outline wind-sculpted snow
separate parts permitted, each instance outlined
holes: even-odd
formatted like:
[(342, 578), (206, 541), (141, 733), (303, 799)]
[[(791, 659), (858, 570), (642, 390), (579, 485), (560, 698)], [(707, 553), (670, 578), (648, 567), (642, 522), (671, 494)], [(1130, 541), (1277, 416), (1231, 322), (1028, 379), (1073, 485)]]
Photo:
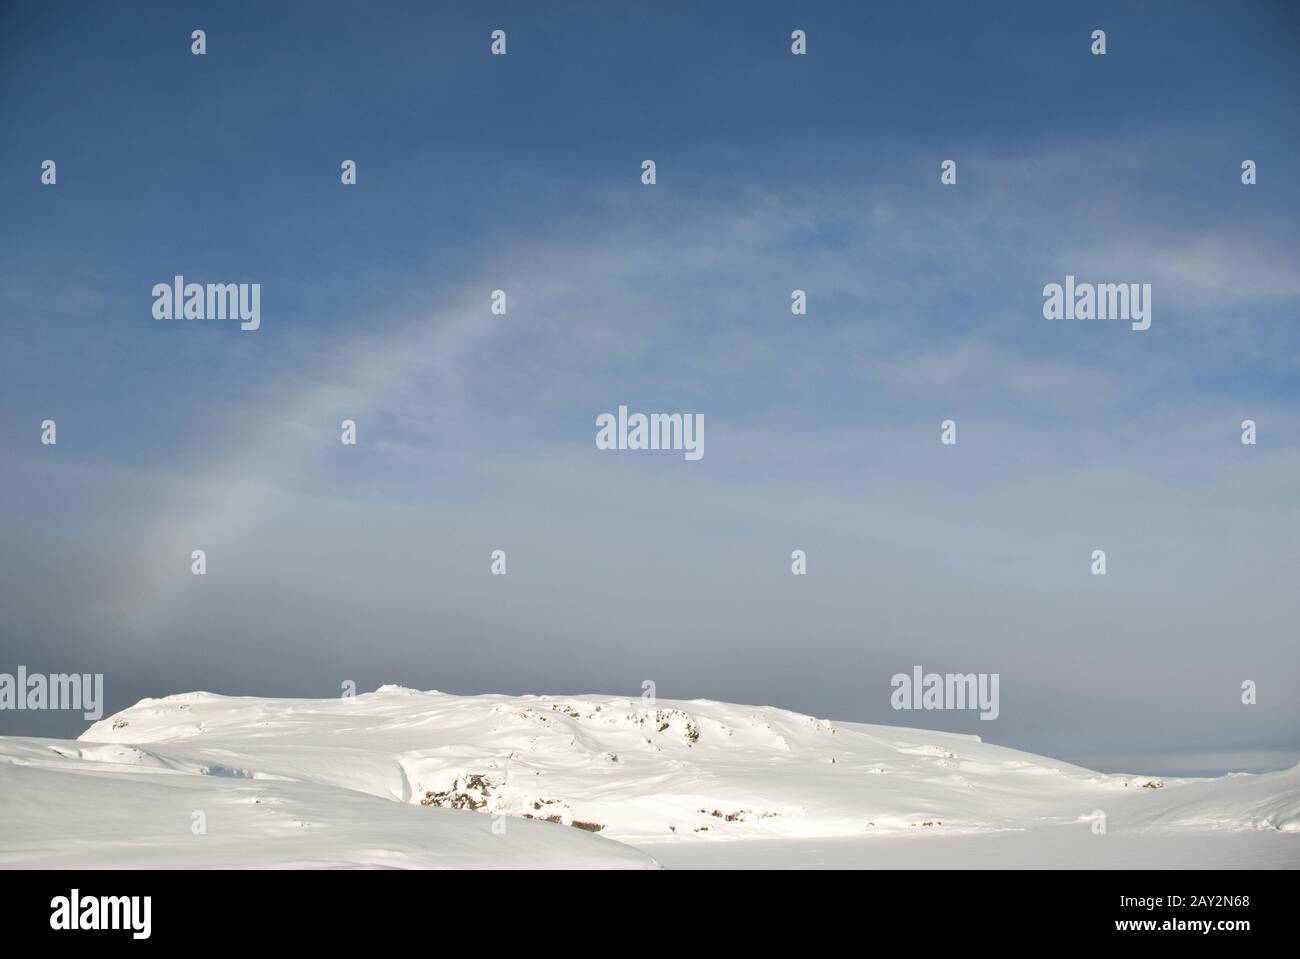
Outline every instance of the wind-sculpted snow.
[[(957, 836), (1046, 827), (1075, 831), (1083, 843), (1130, 831), (1251, 831), (1277, 834), (1279, 858), (1296, 857), (1300, 826), (1300, 767), (1279, 773), (1205, 780), (1109, 775), (986, 743), (973, 736), (826, 721), (775, 708), (598, 696), (455, 696), (391, 686), (349, 699), (306, 700), (239, 698), (193, 693), (142, 702), (95, 724), (76, 742), (0, 739), (0, 803), (7, 823), (20, 818), (36, 839), (8, 829), (0, 840), (0, 863), (111, 863), (116, 852), (130, 848), (193, 865), (654, 865), (649, 858), (620, 843), (712, 843), (747, 840)], [(191, 836), (191, 811), (205, 808), (207, 834)], [(60, 829), (79, 838), (59, 843)]]

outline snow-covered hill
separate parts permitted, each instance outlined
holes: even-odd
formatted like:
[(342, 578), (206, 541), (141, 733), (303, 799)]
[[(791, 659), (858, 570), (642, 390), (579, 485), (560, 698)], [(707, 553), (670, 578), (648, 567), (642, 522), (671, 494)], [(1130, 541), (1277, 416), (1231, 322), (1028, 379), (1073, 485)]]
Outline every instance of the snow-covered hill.
[[(389, 686), (351, 699), (309, 700), (236, 698), (196, 692), (143, 702), (95, 724), (77, 742), (0, 738), (0, 865), (115, 864), (449, 866), (654, 866), (644, 849), (729, 841), (970, 836), (1051, 827), (1093, 842), (1103, 813), (1106, 835), (1160, 832), (1270, 834), (1271, 864), (1300, 865), (1300, 770), (1199, 780), (1107, 775), (953, 734), (825, 721), (775, 708), (611, 697), (456, 696)], [(203, 812), (206, 834), (193, 835), (194, 812)]]

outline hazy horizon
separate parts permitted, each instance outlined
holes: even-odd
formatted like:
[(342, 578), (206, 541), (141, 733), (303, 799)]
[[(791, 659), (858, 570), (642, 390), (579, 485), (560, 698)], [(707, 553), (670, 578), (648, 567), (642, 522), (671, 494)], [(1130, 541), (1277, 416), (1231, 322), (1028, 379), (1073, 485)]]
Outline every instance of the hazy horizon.
[[(1300, 591), (1295, 586), (1300, 535), (1300, 179), (1296, 178), (1300, 10), (1291, 4), (1123, 3), (934, 11), (906, 5), (528, 6), (432, 11), (429, 6), (81, 5), (6, 6), (0, 31), (0, 303), (9, 324), (0, 358), (0, 671), (104, 673), (106, 716), (141, 699), (200, 689), (232, 695), (328, 697), (389, 683), (450, 692), (642, 694), (776, 706), (837, 720), (947, 730), (1109, 771), (1196, 773), (1287, 768), (1300, 760)], [(892, 709), (890, 678), (913, 669), (1000, 675), (1000, 715)], [(619, 409), (703, 415), (705, 455), (597, 449), (596, 418)], [(260, 324), (154, 319), (152, 289), (180, 275), (196, 283), (260, 283)], [(1151, 325), (1044, 319), (1045, 284), (1150, 283)], [(76, 736), (88, 725), (77, 711), (0, 711), (0, 735)], [(491, 56), (489, 34), (508, 32), (508, 55)], [(792, 30), (807, 31), (808, 54), (791, 55)], [(792, 550), (806, 551), (807, 575), (791, 575)], [(1088, 51), (1095, 28), (1108, 34), (1104, 57)], [(342, 420), (356, 422), (356, 446), (339, 442)], [(806, 291), (807, 315), (791, 314), (792, 290)], [(1106, 550), (1106, 576), (1091, 575), (1093, 550)], [(1240, 442), (1244, 419), (1259, 424), (1256, 445)], [(1242, 161), (1258, 163), (1258, 183), (1242, 185)], [(506, 576), (490, 573), (496, 549), (509, 555)], [(57, 422), (57, 445), (41, 444), (44, 420)], [(41, 184), (44, 160), (57, 161), (57, 184)], [(206, 552), (206, 574), (191, 575), (192, 550)]]

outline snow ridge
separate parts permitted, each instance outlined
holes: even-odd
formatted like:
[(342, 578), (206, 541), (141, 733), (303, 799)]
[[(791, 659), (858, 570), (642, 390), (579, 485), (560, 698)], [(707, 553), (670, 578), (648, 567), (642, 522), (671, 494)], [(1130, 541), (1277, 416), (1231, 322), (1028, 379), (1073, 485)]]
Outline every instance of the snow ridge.
[[(136, 844), (159, 862), (174, 861), (181, 852), (232, 865), (451, 866), (564, 864), (655, 867), (653, 858), (625, 844), (968, 835), (1050, 826), (1086, 834), (1096, 811), (1104, 811), (1109, 830), (1300, 832), (1300, 768), (1257, 776), (1181, 779), (1104, 774), (980, 741), (980, 737), (855, 723), (836, 723), (772, 707), (740, 706), (706, 700), (646, 702), (621, 696), (458, 696), (387, 685), (370, 694), (331, 700), (262, 699), (197, 692), (145, 700), (90, 727), (76, 742), (0, 737), (0, 817), (23, 821), (26, 840), (0, 838), (0, 864), (111, 861), (112, 843), (86, 844), (84, 822), (78, 830), (64, 820), (82, 818), (87, 800), (122, 820), (120, 839), (142, 833)], [(208, 831), (199, 838), (190, 830), (193, 811), (204, 811)], [(69, 830), (82, 834), (82, 842), (61, 841)]]

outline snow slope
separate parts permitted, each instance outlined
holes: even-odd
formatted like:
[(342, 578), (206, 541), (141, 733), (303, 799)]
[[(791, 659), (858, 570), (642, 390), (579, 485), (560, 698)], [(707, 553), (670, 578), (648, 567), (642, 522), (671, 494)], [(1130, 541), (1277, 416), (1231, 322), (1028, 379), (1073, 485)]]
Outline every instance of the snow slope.
[[(966, 837), (1049, 828), (1082, 844), (1101, 842), (1094, 825), (1104, 813), (1107, 838), (1128, 834), (1253, 836), (1266, 864), (1300, 866), (1300, 767), (1276, 773), (1193, 780), (1107, 775), (954, 734), (826, 721), (774, 708), (612, 697), (456, 696), (388, 686), (350, 699), (312, 700), (239, 698), (194, 692), (141, 703), (93, 725), (77, 742), (0, 738), (0, 865), (179, 864), (183, 865), (530, 866), (654, 866), (631, 842), (664, 858), (680, 844), (710, 844), (720, 850), (711, 862), (724, 866), (726, 841)], [(207, 835), (191, 835), (192, 812), (206, 813)]]
[[(654, 859), (631, 848), (581, 831), (530, 822), (511, 822), (503, 835), (493, 834), (491, 817), (394, 803), (360, 792), (314, 782), (268, 778), (252, 770), (209, 764), (204, 772), (183, 762), (175, 764), (131, 747), (103, 747), (66, 741), (0, 738), (0, 867), (62, 868), (655, 868)], [(203, 813), (205, 832), (195, 835), (195, 812)]]

